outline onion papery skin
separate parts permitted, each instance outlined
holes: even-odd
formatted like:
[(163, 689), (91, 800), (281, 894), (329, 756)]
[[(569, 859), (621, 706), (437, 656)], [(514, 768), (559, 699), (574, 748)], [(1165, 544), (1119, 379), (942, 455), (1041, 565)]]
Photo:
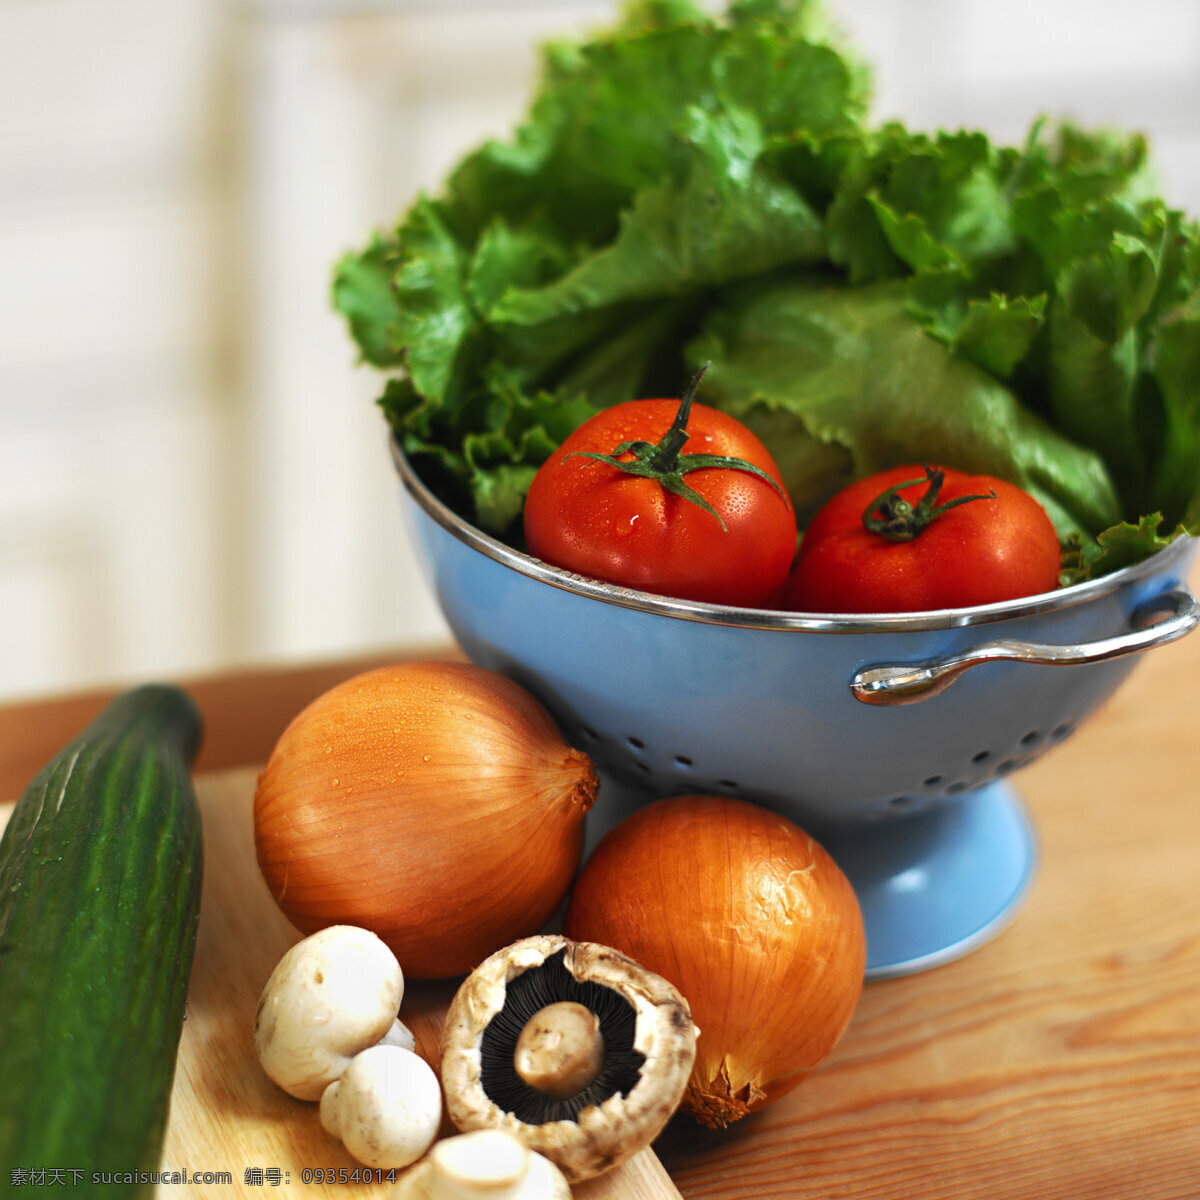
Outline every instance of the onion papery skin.
[(539, 930), (560, 907), (580, 863), (584, 818), (597, 796), (598, 778), (589, 757), (567, 745), (545, 709), (523, 688), (495, 672), (458, 662), (410, 662), (368, 671), (332, 688), (299, 713), (280, 737), (259, 779), (254, 806), (255, 843), (261, 872), (276, 903), (299, 930), (307, 934), (332, 924), (358, 925), (374, 932), (393, 950), (407, 978), (433, 979), (466, 974), (496, 949)]
[(734, 798), (685, 796), (656, 801), (630, 815), (601, 839), (578, 877), (563, 920), (565, 937), (609, 944), (674, 984), (687, 1000), (700, 1033), (697, 1055), (682, 1107), (708, 1127), (721, 1128), (783, 1097), (832, 1052), (851, 1020), (863, 987), (866, 946), (861, 910), (849, 881), (821, 845), (782, 815)]

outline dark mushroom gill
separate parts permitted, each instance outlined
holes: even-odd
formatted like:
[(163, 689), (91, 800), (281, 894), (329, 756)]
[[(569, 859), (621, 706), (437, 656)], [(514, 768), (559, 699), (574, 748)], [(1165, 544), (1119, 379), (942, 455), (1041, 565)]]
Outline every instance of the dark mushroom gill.
[[(514, 1115), (525, 1124), (538, 1125), (563, 1119), (575, 1120), (584, 1108), (602, 1103), (618, 1092), (625, 1096), (634, 1086), (646, 1058), (633, 1047), (637, 1014), (630, 1002), (611, 987), (592, 981), (579, 981), (566, 969), (561, 951), (509, 981), (503, 1005), (484, 1029), (481, 1042), (481, 1080), (485, 1093), (501, 1109)], [(523, 1027), (545, 1006), (564, 1000), (579, 1002), (598, 1016), (605, 1047), (603, 1068), (593, 1081), (573, 1096), (558, 1100), (531, 1087), (518, 1076), (514, 1064), (514, 1052)]]

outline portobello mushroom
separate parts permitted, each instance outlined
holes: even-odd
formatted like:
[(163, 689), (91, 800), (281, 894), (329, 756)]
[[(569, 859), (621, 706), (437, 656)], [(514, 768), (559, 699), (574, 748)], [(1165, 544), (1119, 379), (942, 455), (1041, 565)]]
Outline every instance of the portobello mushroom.
[(612, 948), (595, 943), (573, 942), (559, 935), (541, 935), (521, 940), (487, 958), (461, 985), (451, 1003), (443, 1029), (441, 1069), (443, 1089), (450, 1118), (459, 1130), (504, 1128), (556, 1164), (571, 1183), (586, 1179), (618, 1166), (653, 1140), (679, 1106), (694, 1062), (697, 1032), (687, 1002), (671, 984)]

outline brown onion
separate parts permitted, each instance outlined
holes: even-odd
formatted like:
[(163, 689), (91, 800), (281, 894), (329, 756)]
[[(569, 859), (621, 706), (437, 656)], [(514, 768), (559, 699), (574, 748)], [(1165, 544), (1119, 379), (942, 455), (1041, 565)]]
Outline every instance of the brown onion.
[(412, 662), (366, 672), (331, 689), (303, 710), (282, 734), (260, 777), (254, 805), (255, 841), (262, 874), (281, 909), (304, 934), (339, 923), (373, 930), (391, 949), (409, 978), (437, 978), (464, 974), (497, 949), (542, 927), (564, 899), (581, 857), (584, 815), (594, 802), (599, 780), (589, 758), (566, 743), (542, 706), (525, 689), (496, 673), (458, 662)]
[(851, 885), (826, 851), (801, 829), (778, 814), (740, 800), (705, 796), (687, 796), (658, 801), (633, 813), (603, 837), (580, 873), (564, 918), (566, 937), (608, 944), (670, 981), (687, 999), (700, 1032), (696, 1058), (682, 1107), (709, 1127), (722, 1127), (786, 1094), (831, 1053), (847, 1027), (861, 993), (865, 964), (865, 936), (860, 909)]

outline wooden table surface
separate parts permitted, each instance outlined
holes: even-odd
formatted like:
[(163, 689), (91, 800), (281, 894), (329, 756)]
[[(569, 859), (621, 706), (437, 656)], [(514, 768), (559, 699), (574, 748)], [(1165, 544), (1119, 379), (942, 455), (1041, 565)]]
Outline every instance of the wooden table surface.
[[(655, 1148), (684, 1198), (920, 1200), (1192, 1200), (1200, 1198), (1200, 692), (1200, 634), (1145, 655), (1130, 679), (1076, 735), (1014, 778), (1039, 834), (1040, 864), (1030, 895), (1014, 921), (993, 941), (955, 962), (915, 976), (868, 984), (849, 1030), (835, 1052), (800, 1088), (773, 1107), (717, 1135), (676, 1117)], [(291, 715), (331, 683), (383, 660), (415, 656), (411, 648), (394, 655), (286, 669), (264, 668), (189, 682), (207, 717), (207, 738), (198, 767), (208, 771), (261, 762)], [(98, 711), (110, 693), (100, 692), (0, 706), (0, 797), (16, 798), (37, 769)]]

